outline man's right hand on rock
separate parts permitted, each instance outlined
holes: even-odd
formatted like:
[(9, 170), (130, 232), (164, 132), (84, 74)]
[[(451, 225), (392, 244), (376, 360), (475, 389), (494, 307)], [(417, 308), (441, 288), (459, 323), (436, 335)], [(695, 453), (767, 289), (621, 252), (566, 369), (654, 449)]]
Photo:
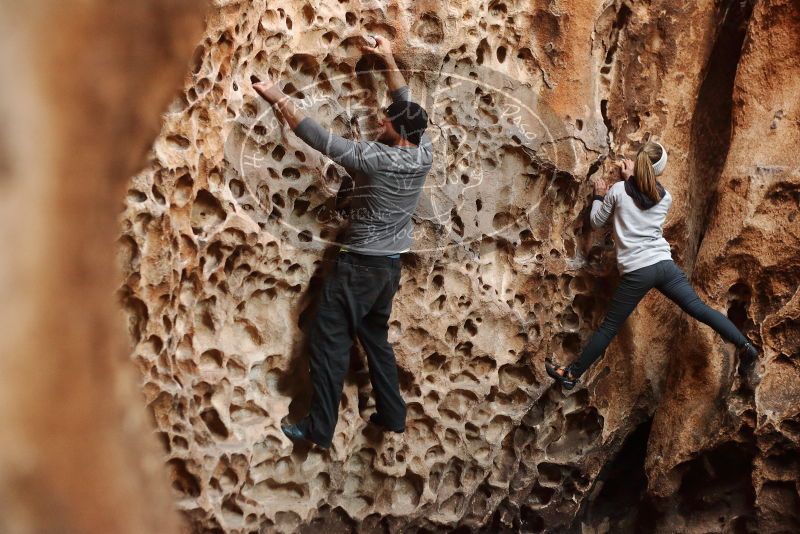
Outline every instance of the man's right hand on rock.
[(367, 44), (362, 45), (360, 48), (363, 53), (373, 53), (384, 59), (392, 58), (392, 53), (391, 42), (387, 38), (377, 35), (373, 36), (376, 42), (376, 46), (372, 47)]

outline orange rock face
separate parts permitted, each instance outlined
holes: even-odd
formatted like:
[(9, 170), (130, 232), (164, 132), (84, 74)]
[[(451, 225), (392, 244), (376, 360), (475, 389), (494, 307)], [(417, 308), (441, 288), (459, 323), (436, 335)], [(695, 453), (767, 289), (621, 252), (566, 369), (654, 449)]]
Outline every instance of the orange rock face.
[[(786, 532), (800, 529), (800, 380), (800, 286), (798, 115), (800, 5), (790, 0), (630, 4), (619, 1), (449, 2), (218, 2), (193, 56), (185, 45), (198, 43), (194, 2), (138, 3), (127, 12), (86, 3), (52, 20), (45, 8), (8, 7), (26, 16), (24, 56), (0, 52), (19, 82), (4, 84), (1, 114), (9, 120), (0, 140), (0, 170), (7, 175), (3, 233), (15, 257), (0, 280), (12, 305), (0, 321), (15, 357), (3, 360), (3, 454), (0, 525), (10, 531), (73, 530), (96, 532), (170, 532), (178, 527), (135, 391), (114, 332), (112, 242), (117, 201), (126, 199), (117, 249), (123, 280), (120, 291), (142, 390), (165, 449), (174, 498), (195, 531), (290, 532), (484, 531), (489, 532)], [(374, 407), (361, 351), (355, 348), (333, 447), (327, 452), (292, 444), (280, 433), (280, 422), (306, 411), (309, 389), (304, 340), (320, 283), (344, 223), (333, 202), (345, 171), (308, 148), (272, 114), (250, 87), (254, 78), (276, 80), (314, 117), (343, 136), (370, 138), (375, 128), (374, 110), (388, 99), (379, 63), (357, 51), (364, 33), (389, 36), (414, 95), (428, 110), (437, 159), (416, 213), (416, 248), (407, 256), (390, 326), (410, 415), (404, 436), (381, 436), (365, 423)], [(618, 278), (608, 231), (591, 231), (586, 220), (592, 174), (611, 172), (608, 155), (628, 154), (650, 134), (667, 146), (671, 161), (662, 181), (675, 199), (664, 232), (704, 300), (727, 315), (763, 350), (757, 362), (740, 361), (732, 347), (656, 293), (647, 296), (604, 356), (573, 391), (563, 391), (542, 373), (545, 357), (570, 362), (599, 322)], [(161, 130), (141, 171), (142, 153), (159, 109), (167, 109)], [(160, 108), (189, 57), (190, 72), (181, 97)], [(34, 45), (35, 35), (55, 35), (53, 46)], [(45, 201), (32, 211), (24, 201)]]
[[(537, 532), (583, 527), (595, 531), (790, 530), (798, 525), (798, 398), (798, 159), (791, 147), (797, 139), (798, 5), (779, 1), (632, 5), (620, 2), (448, 3), (224, 4), (210, 19), (183, 96), (170, 107), (148, 168), (132, 179), (123, 220), (123, 293), (146, 397), (167, 448), (179, 505), (197, 528), (231, 531), (399, 531), (409, 528)], [(307, 147), (264, 106), (250, 86), (254, 78), (278, 81), (311, 115), (343, 136), (370, 138), (375, 108), (387, 101), (379, 64), (356, 49), (364, 33), (389, 36), (414, 94), (430, 114), (437, 159), (415, 217), (417, 245), (407, 257), (390, 327), (410, 413), (404, 437), (376, 435), (365, 422), (374, 408), (362, 355), (356, 348), (332, 450), (325, 452), (293, 445), (280, 433), (281, 420), (303, 414), (309, 397), (304, 330), (343, 222), (333, 205), (344, 171)], [(600, 320), (617, 277), (608, 232), (591, 232), (585, 221), (592, 173), (610, 172), (605, 156), (628, 153), (650, 134), (669, 147), (671, 163), (662, 181), (676, 199), (665, 230), (678, 260), (710, 305), (727, 313), (764, 351), (758, 362), (743, 362), (709, 329), (692, 321), (658, 294), (648, 296), (579, 389), (563, 393), (541, 373), (545, 356), (569, 362)]]

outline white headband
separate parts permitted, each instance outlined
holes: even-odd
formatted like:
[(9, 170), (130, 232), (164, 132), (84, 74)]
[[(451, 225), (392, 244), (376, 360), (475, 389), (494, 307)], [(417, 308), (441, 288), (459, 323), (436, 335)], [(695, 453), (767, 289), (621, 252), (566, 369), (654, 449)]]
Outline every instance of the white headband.
[(667, 162), (667, 152), (665, 148), (661, 144), (656, 142), (656, 144), (661, 148), (662, 152), (661, 156), (657, 162), (653, 165), (654, 171), (656, 176), (659, 176), (664, 170), (666, 166)]

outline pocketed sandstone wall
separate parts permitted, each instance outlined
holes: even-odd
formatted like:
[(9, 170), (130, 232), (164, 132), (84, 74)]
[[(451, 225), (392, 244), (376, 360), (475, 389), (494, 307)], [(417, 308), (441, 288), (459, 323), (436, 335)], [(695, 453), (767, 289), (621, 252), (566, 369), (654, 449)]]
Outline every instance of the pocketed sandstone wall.
[[(147, 166), (129, 185), (119, 247), (125, 279), (121, 291), (143, 389), (165, 446), (178, 504), (197, 530), (293, 532), (414, 530), (563, 531), (583, 523), (600, 531), (791, 528), (796, 517), (772, 511), (797, 497), (797, 480), (779, 474), (796, 466), (797, 399), (786, 394), (797, 352), (796, 158), (788, 147), (797, 130), (795, 102), (796, 6), (778, 2), (512, 2), (351, 2), (219, 2), (193, 58), (183, 96), (170, 105)], [(356, 348), (333, 447), (327, 452), (292, 445), (280, 432), (280, 420), (303, 413), (309, 397), (303, 332), (341, 225), (333, 201), (345, 171), (322, 158), (279, 124), (250, 88), (254, 78), (278, 80), (314, 117), (344, 136), (371, 135), (371, 111), (386, 100), (383, 78), (356, 47), (365, 31), (390, 37), (414, 95), (430, 113), (437, 160), (416, 214), (416, 249), (407, 256), (390, 326), (410, 416), (404, 437), (377, 435), (365, 422), (374, 407), (361, 354)], [(670, 165), (662, 181), (676, 198), (665, 231), (678, 262), (690, 272), (702, 296), (737, 322), (765, 351), (750, 375), (724, 343), (657, 294), (649, 295), (578, 389), (564, 393), (542, 374), (544, 357), (570, 361), (599, 322), (617, 278), (608, 231), (590, 231), (586, 221), (592, 174), (609, 170), (603, 156), (633, 148), (651, 132), (670, 149)], [(740, 466), (727, 479), (720, 471), (730, 464)], [(776, 138), (769, 148), (759, 141), (764, 135)]]

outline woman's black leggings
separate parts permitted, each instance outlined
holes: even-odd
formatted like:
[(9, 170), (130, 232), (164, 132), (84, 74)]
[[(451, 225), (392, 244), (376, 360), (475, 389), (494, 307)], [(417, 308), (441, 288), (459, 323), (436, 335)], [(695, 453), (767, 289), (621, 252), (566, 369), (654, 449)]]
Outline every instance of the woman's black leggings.
[(697, 295), (683, 271), (671, 260), (665, 260), (655, 264), (624, 274), (618, 287), (615, 292), (607, 314), (599, 329), (593, 334), (573, 368), (573, 373), (579, 376), (600, 357), (617, 333), (620, 327), (632, 312), (643, 297), (654, 287), (678, 305), (687, 313), (696, 319), (710, 326), (726, 340), (733, 343), (738, 347), (744, 345), (748, 340), (727, 317), (703, 303)]

